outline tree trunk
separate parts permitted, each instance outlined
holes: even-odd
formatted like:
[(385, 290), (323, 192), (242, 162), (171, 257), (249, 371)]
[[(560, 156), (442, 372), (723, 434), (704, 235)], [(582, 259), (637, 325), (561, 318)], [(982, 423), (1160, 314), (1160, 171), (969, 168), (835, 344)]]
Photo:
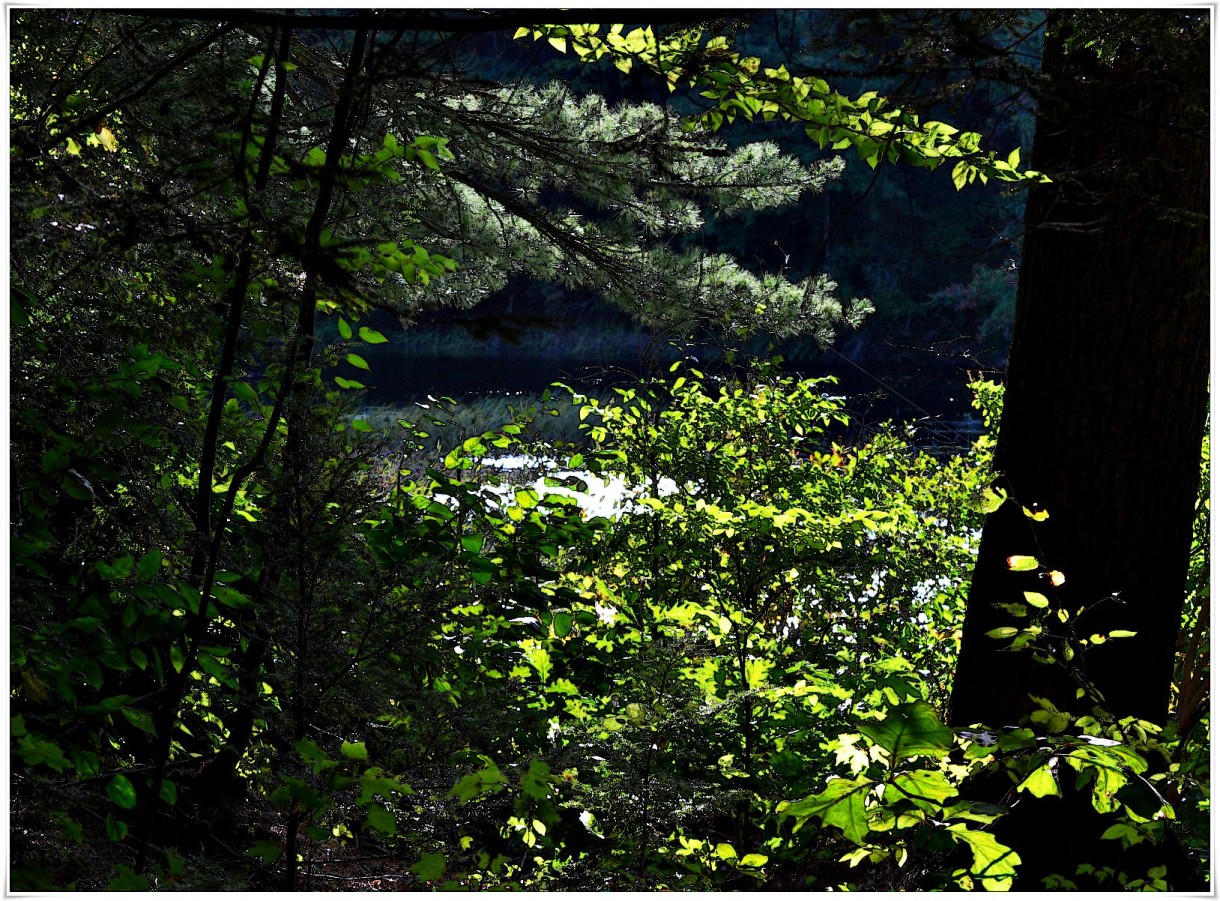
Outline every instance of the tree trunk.
[[(1073, 13), (1063, 10), (1051, 14), (1057, 37), (1048, 39), (1043, 69), (1050, 86), (1039, 113), (1032, 166), (1056, 179), (1030, 191), (1013, 342), (996, 461), (1000, 483), (1014, 500), (987, 518), (970, 593), (952, 700), (951, 722), (1011, 725), (1032, 708), (1029, 693), (1048, 698), (1062, 709), (1089, 709), (1060, 668), (1039, 664), (984, 634), (997, 627), (1024, 624), (994, 605), (1022, 601), (1022, 590), (1050, 596), (1052, 608), (1091, 608), (1075, 627), (1080, 638), (1117, 629), (1135, 631), (1135, 637), (1112, 640), (1076, 658), (1112, 713), (1162, 723), (1166, 721), (1208, 404), (1208, 41), (1176, 35), (1188, 12), (1156, 12), (1158, 32), (1140, 49), (1122, 49), (1112, 67), (1064, 50), (1064, 26)], [(1016, 554), (1036, 556), (1045, 569), (1038, 573), (1010, 572), (1005, 559)], [(1036, 523), (1020, 507), (1045, 509), (1050, 518)], [(1063, 572), (1066, 582), (1056, 589), (1044, 571)]]
[[(1181, 11), (1112, 14), (1143, 17), (1140, 46), (1129, 43), (1106, 65), (1090, 49), (1072, 53), (1066, 43), (1075, 12), (1052, 12), (1043, 69), (1047, 88), (1040, 105), (1032, 166), (1055, 179), (1030, 191), (1012, 349), (995, 466), (1010, 500), (986, 519), (969, 598), (951, 704), (951, 723), (1010, 726), (1037, 707), (1031, 694), (1079, 715), (1097, 703), (1065, 667), (1041, 663), (985, 633), (1000, 627), (1029, 625), (996, 605), (1021, 603), (1027, 590), (1049, 597), (1049, 612), (1087, 610), (1070, 628), (1052, 614), (1045, 622), (1075, 648), (1077, 675), (1097, 688), (1109, 713), (1163, 724), (1167, 719), (1208, 406), (1208, 40), (1199, 15)], [(1071, 878), (1082, 861), (1143, 873), (1149, 861), (1167, 863), (1180, 890), (1193, 878), (1176, 847), (1132, 849), (1153, 857), (1138, 860), (1114, 841), (1098, 841), (1102, 826), (1084, 793), (1066, 788), (1064, 798), (1024, 799), (997, 826), (996, 835), (1023, 857), (1015, 889), (1042, 889), (1042, 877), (1055, 872)], [(1043, 566), (1032, 572), (1011, 572), (1007, 557), (1033, 555)], [(1136, 633), (1088, 649), (1078, 642), (1114, 629)], [(1012, 785), (976, 787), (976, 792), (999, 795)], [(1021, 509), (1050, 514), (1038, 522)], [(1050, 571), (1063, 573), (1062, 585), (1052, 583)]]

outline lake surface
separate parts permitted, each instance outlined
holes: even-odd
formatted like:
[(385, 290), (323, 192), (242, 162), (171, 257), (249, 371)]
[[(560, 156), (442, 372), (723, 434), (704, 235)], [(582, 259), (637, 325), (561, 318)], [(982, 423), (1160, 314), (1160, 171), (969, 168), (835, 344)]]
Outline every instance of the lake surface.
[[(362, 381), (369, 387), (364, 403), (373, 407), (401, 407), (432, 397), (450, 396), (459, 400), (477, 397), (525, 394), (535, 396), (557, 380), (582, 390), (629, 385), (645, 371), (637, 355), (567, 358), (554, 354), (527, 357), (519, 352), (456, 357), (411, 355), (390, 344), (362, 348), (361, 353), (370, 364), (371, 372), (360, 372), (343, 367), (342, 375)], [(959, 444), (977, 434), (980, 426), (967, 385), (968, 377), (964, 369), (930, 356), (925, 363), (905, 361), (886, 366), (861, 366), (832, 356), (813, 366), (792, 367), (791, 374), (803, 377), (835, 376), (839, 385), (827, 389), (827, 393), (844, 396), (858, 428), (863, 429), (891, 419), (916, 425), (925, 440), (943, 437), (944, 443)], [(704, 369), (712, 373), (724, 367), (713, 360)]]

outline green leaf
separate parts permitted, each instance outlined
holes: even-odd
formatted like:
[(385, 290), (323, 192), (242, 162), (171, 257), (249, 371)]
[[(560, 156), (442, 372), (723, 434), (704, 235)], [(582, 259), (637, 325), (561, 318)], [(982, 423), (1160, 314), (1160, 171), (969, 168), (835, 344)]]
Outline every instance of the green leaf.
[(107, 884), (107, 891), (139, 891), (144, 892), (149, 891), (151, 886), (147, 877), (136, 873), (128, 867), (120, 865), (116, 868), (118, 875)]
[(351, 326), (343, 317), (339, 317), (337, 324), (339, 336), (344, 340), (351, 340), (353, 333)]
[(123, 707), (121, 711), (126, 720), (140, 730), (150, 735), (156, 735), (155, 728), (151, 717), (148, 713), (127, 707)]
[(116, 774), (107, 786), (107, 794), (118, 807), (129, 810), (134, 809), (137, 803), (136, 791), (130, 780), (122, 774)]
[(370, 371), (370, 368), (367, 362), (360, 356), (354, 353), (348, 353), (345, 358), (349, 364), (361, 370)]
[(265, 840), (261, 840), (256, 842), (245, 852), (245, 856), (261, 858), (265, 863), (273, 863), (278, 860), (282, 853), (282, 845), (277, 841)]
[(797, 820), (793, 831), (798, 830), (809, 818), (816, 818), (824, 824), (838, 827), (846, 837), (857, 844), (863, 844), (869, 831), (864, 803), (866, 793), (873, 787), (873, 781), (861, 776), (853, 780), (834, 778), (829, 781), (825, 791), (796, 802), (781, 802), (777, 807), (777, 813), (781, 820), (791, 815)]
[(554, 614), (551, 626), (555, 636), (559, 638), (565, 638), (571, 634), (574, 624), (574, 618), (572, 614), (568, 612), (558, 612)]
[(97, 561), (95, 568), (98, 574), (107, 581), (115, 581), (123, 579), (131, 575), (135, 567), (134, 556), (126, 555), (117, 559), (111, 564), (101, 561)]
[(364, 383), (335, 375), (334, 380), (335, 384), (341, 389), (363, 389), (367, 386)]
[(1118, 630), (1112, 630), (1108, 632), (1108, 637), (1113, 638), (1124, 638), (1135, 637), (1137, 633), (1135, 631), (1120, 629)]
[(925, 700), (894, 706), (882, 721), (862, 721), (858, 730), (888, 754), (892, 765), (901, 759), (918, 756), (939, 756), (948, 752), (953, 745), (953, 733), (939, 721), (934, 709)]
[(502, 791), (508, 781), (494, 763), (489, 762), (486, 766), (479, 770), (464, 777), (450, 790), (449, 795), (464, 803), (489, 792), (493, 794)]
[(414, 794), (414, 790), (410, 786), (384, 774), (382, 769), (374, 767), (365, 771), (357, 780), (362, 790), (357, 803), (364, 804), (372, 800), (374, 796), (379, 795), (385, 799), (390, 800), (396, 795), (403, 795)]
[(1036, 570), (1040, 566), (1039, 562), (1035, 557), (1024, 555), (1014, 555), (1007, 558), (1007, 565), (1010, 571), (1020, 572)]
[(975, 511), (985, 514), (989, 514), (999, 509), (1006, 500), (1006, 493), (1001, 489), (997, 490), (987, 486), (981, 493), (971, 498), (970, 505)]
[(1006, 891), (1011, 888), (1016, 869), (1021, 860), (1015, 851), (1002, 844), (991, 834), (975, 830), (970, 830), (963, 824), (955, 824), (948, 829), (948, 834), (955, 840), (969, 846), (973, 856), (973, 863), (969, 874), (979, 881), (984, 889), (990, 891)]
[(170, 806), (176, 805), (177, 800), (177, 788), (175, 784), (168, 779), (163, 779), (159, 792), (159, 796), (163, 802)]
[(386, 805), (380, 802), (369, 803), (367, 810), (366, 825), (371, 829), (385, 836), (391, 836), (395, 834), (396, 828), (396, 822), (392, 810)]
[(893, 787), (904, 796), (917, 801), (939, 806), (948, 799), (957, 795), (957, 790), (948, 780), (943, 772), (930, 770), (916, 770), (898, 774), (892, 781)]
[(378, 331), (367, 327), (360, 327), (359, 332), (360, 338), (369, 344), (376, 344), (387, 343), (388, 339), (384, 335)]
[(528, 771), (521, 776), (520, 783), (522, 794), (537, 801), (546, 801), (552, 793), (552, 783), (556, 780), (547, 764), (539, 759), (534, 759), (531, 763)]
[(427, 882), (436, 880), (442, 877), (447, 867), (446, 857), (437, 853), (423, 854), (419, 861), (408, 869), (422, 881)]
[(966, 186), (969, 169), (969, 164), (964, 160), (960, 160), (954, 167), (952, 171), (952, 180), (956, 188), (960, 190)]
[(105, 825), (107, 837), (111, 842), (119, 842), (125, 839), (129, 831), (127, 824), (122, 820), (116, 818), (111, 814), (107, 814)]
[(302, 739), (293, 746), (304, 762), (308, 764), (314, 773), (319, 773), (324, 770), (339, 765), (333, 760), (311, 739)]
[(1049, 602), (1045, 595), (1035, 592), (1026, 591), (1024, 594), (1025, 600), (1032, 606), (1041, 609), (1047, 607)]
[(253, 606), (253, 602), (243, 593), (227, 585), (218, 584), (213, 586), (212, 593), (213, 598), (220, 604), (235, 609), (245, 609)]
[(234, 396), (253, 407), (258, 407), (260, 404), (260, 400), (257, 394), (251, 386), (244, 381), (239, 380), (235, 380), (232, 385)]
[(163, 556), (159, 550), (153, 549), (144, 554), (141, 558), (136, 569), (136, 578), (142, 581), (149, 580), (159, 573), (163, 560)]
[(1060, 789), (1048, 764), (1043, 764), (1028, 774), (1017, 786), (1017, 791), (1027, 791), (1036, 797), (1060, 796)]
[(359, 760), (368, 760), (368, 752), (364, 742), (352, 742), (344, 741), (341, 746), (341, 754), (348, 759)]
[(53, 742), (26, 736), (19, 742), (16, 750), (21, 759), (29, 766), (43, 765), (58, 772), (62, 772), (71, 765), (70, 761), (65, 757), (61, 748)]
[(986, 636), (995, 639), (1005, 639), (1017, 634), (1019, 630), (1015, 627), (998, 627), (985, 633)]

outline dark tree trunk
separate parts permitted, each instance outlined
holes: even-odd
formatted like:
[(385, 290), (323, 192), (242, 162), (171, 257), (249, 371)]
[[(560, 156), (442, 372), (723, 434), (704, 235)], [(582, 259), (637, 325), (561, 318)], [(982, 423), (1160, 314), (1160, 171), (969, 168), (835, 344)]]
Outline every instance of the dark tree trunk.
[[(1076, 699), (1076, 685), (1056, 668), (1011, 651), (985, 633), (999, 626), (1022, 624), (994, 604), (1021, 601), (1023, 589), (1041, 592), (1071, 611), (1096, 604), (1077, 626), (1081, 637), (1123, 628), (1137, 636), (1113, 640), (1077, 658), (1113, 713), (1163, 723), (1167, 718), (1174, 650), (1186, 577), (1208, 399), (1208, 255), (1209, 149), (1207, 137), (1208, 39), (1179, 37), (1175, 30), (1191, 14), (1181, 11), (1154, 14), (1160, 27), (1143, 48), (1123, 48), (1112, 67), (1064, 50), (1063, 31), (1071, 10), (1052, 13), (1058, 36), (1047, 41), (1043, 72), (1049, 84), (1039, 115), (1032, 166), (1056, 179), (1030, 191), (1013, 342), (996, 461), (1002, 485), (1015, 500), (987, 518), (971, 588), (951, 708), (952, 723), (1012, 724), (1031, 709), (1030, 692), (1066, 709), (1092, 706)], [(1036, 556), (1046, 569), (1062, 571), (1067, 581), (1056, 589), (1043, 574), (1009, 572), (1005, 559), (1015, 554)], [(1019, 505), (1047, 510), (1049, 519), (1034, 523)]]
[[(995, 605), (1022, 602), (1024, 590), (1048, 596), (1052, 610), (1087, 608), (1069, 641), (1122, 629), (1137, 633), (1087, 650), (1076, 643), (1078, 673), (1098, 688), (1110, 713), (1163, 724), (1167, 718), (1208, 405), (1208, 38), (1200, 14), (1177, 11), (1111, 14), (1143, 17), (1145, 40), (1119, 48), (1113, 64), (1102, 64), (1091, 51), (1069, 52), (1065, 43), (1075, 12), (1052, 12), (1032, 167), (1053, 176), (1054, 183), (1035, 187), (1029, 197), (1015, 326), (996, 461), (1000, 485), (1012, 500), (987, 517), (970, 593), (949, 717), (953, 724), (1011, 725), (1035, 708), (1030, 695), (1046, 698), (1062, 710), (1084, 713), (1095, 704), (1063, 667), (1041, 663), (985, 634), (998, 627), (1029, 624)], [(1132, 849), (1148, 858), (1138, 860), (1114, 841), (1098, 841), (1101, 827), (1085, 793), (1065, 787), (1066, 798), (1025, 799), (997, 825), (996, 835), (1023, 857), (1015, 889), (1037, 890), (1050, 872), (1073, 877), (1080, 862), (1144, 871), (1150, 863), (1168, 863), (1177, 889), (1191, 887), (1192, 875), (1176, 847)], [(1010, 572), (1010, 555), (1033, 555), (1044, 565), (1040, 572)], [(1050, 513), (1041, 523), (1025, 515), (1022, 506)], [(1052, 569), (1066, 578), (1060, 587), (1047, 578)], [(1048, 624), (1068, 632), (1053, 616)]]

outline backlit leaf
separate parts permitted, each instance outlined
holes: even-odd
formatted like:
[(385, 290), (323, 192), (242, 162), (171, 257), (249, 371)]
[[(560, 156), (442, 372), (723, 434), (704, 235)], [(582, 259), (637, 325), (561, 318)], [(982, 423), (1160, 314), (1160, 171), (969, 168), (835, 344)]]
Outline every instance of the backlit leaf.
[(1001, 843), (989, 833), (967, 829), (963, 823), (949, 827), (948, 834), (955, 840), (969, 846), (974, 859), (969, 874), (980, 882), (984, 889), (990, 891), (1006, 891), (1011, 888), (1016, 869), (1021, 860), (1015, 851)]
[(953, 733), (940, 722), (932, 706), (923, 700), (892, 707), (882, 721), (861, 721), (859, 731), (887, 753), (892, 763), (908, 757), (931, 755), (938, 756), (948, 752), (953, 744)]
[(852, 780), (838, 778), (829, 780), (825, 791), (796, 802), (781, 802), (777, 807), (777, 813), (781, 820), (789, 816), (796, 818), (795, 831), (811, 818), (816, 818), (824, 824), (838, 827), (846, 837), (857, 844), (863, 844), (869, 830), (864, 804), (865, 796), (875, 783), (865, 777), (858, 777)]
[(892, 786), (902, 795), (914, 800), (939, 805), (949, 798), (958, 794), (957, 790), (948, 780), (944, 773), (934, 770), (917, 770), (901, 773), (892, 780)]
[(1024, 555), (1015, 555), (1007, 557), (1007, 562), (1008, 568), (1012, 571), (1029, 571), (1036, 570), (1040, 565), (1038, 561), (1035, 557)]
[(1036, 797), (1060, 796), (1060, 789), (1048, 764), (1044, 764), (1034, 770), (1021, 781), (1017, 787), (1018, 791), (1027, 791)]
[(1024, 595), (1026, 601), (1031, 606), (1041, 609), (1047, 607), (1049, 602), (1045, 595), (1039, 593), (1026, 591)]

